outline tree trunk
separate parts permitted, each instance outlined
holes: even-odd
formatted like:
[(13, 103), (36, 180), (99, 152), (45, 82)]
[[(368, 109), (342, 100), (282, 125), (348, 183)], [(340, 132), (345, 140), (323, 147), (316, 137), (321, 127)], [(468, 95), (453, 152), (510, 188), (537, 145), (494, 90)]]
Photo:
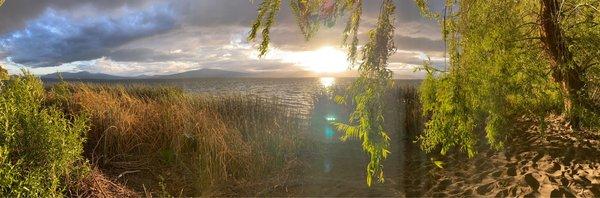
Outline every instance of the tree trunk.
[(540, 17), (542, 42), (549, 59), (553, 80), (560, 84), (563, 96), (564, 108), (564, 112), (572, 127), (579, 127), (579, 117), (574, 111), (580, 104), (582, 100), (580, 95), (585, 84), (581, 79), (582, 69), (573, 60), (573, 56), (567, 47), (559, 22), (560, 4), (558, 0), (541, 0), (541, 12)]

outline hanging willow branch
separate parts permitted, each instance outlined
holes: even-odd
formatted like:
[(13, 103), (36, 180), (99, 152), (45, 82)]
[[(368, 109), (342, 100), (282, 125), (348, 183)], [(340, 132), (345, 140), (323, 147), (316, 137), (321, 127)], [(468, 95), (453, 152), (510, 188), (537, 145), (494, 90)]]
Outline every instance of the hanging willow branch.
[(357, 48), (359, 40), (358, 37), (358, 33), (359, 25), (362, 13), (362, 0), (358, 0), (356, 1), (350, 1), (353, 3), (348, 6), (351, 6), (352, 8), (350, 19), (348, 21), (344, 33), (343, 43), (348, 49), (348, 59), (353, 66), (357, 58)]
[(385, 0), (382, 6), (377, 25), (374, 29), (369, 32), (369, 40), (362, 50), (362, 62), (358, 69), (360, 76), (349, 89), (350, 97), (355, 105), (354, 112), (350, 115), (349, 124), (339, 123), (335, 124), (338, 129), (347, 133), (341, 139), (356, 138), (362, 139), (362, 147), (370, 156), (370, 161), (366, 168), (367, 184), (371, 186), (373, 177), (377, 176), (379, 182), (384, 182), (383, 161), (389, 154), (389, 144), (390, 138), (384, 130), (383, 124), (384, 102), (385, 92), (391, 84), (392, 72), (387, 68), (388, 58), (395, 52), (394, 41), (394, 25), (393, 27), (395, 4), (390, 0)]
[[(359, 138), (362, 142), (362, 148), (370, 155), (370, 161), (366, 168), (367, 184), (371, 186), (373, 177), (377, 177), (379, 182), (384, 182), (383, 161), (389, 155), (389, 137), (383, 128), (384, 95), (386, 90), (391, 86), (392, 72), (387, 68), (389, 57), (395, 52), (394, 41), (394, 20), (395, 5), (392, 0), (384, 0), (381, 5), (380, 12), (376, 26), (368, 32), (369, 39), (362, 49), (361, 60), (358, 70), (360, 77), (350, 86), (347, 97), (338, 97), (339, 102), (349, 101), (356, 105), (354, 111), (350, 116), (348, 123), (335, 123), (337, 129), (346, 133), (342, 138), (343, 142), (350, 138)], [(354, 64), (358, 58), (359, 28), (362, 12), (363, 0), (290, 0), (289, 4), (301, 31), (306, 39), (310, 39), (317, 32), (320, 25), (332, 26), (340, 16), (347, 12), (350, 12), (343, 35), (342, 43), (347, 48), (348, 60)], [(278, 11), (281, 3), (279, 0), (265, 0), (258, 6), (258, 14), (248, 38), (251, 42), (256, 39), (258, 30), (262, 28), (262, 41), (259, 47), (260, 56), (264, 56), (267, 52), (269, 45), (269, 30), (274, 23), (276, 11)]]
[(280, 9), (281, 0), (264, 0), (259, 6), (258, 15), (255, 21), (252, 26), (252, 28), (248, 37), (248, 41), (253, 41), (256, 39), (258, 30), (262, 28), (261, 37), (262, 35), (262, 41), (259, 47), (259, 52), (260, 52), (259, 56), (264, 56), (267, 52), (269, 47), (270, 39), (270, 28), (274, 25), (277, 14)]

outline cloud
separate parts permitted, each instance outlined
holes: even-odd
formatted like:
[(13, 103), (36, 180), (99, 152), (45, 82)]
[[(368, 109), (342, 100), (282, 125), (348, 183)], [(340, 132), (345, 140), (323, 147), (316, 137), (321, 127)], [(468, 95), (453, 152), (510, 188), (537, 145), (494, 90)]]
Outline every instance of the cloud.
[(40, 67), (57, 66), (62, 64), (76, 61), (96, 59), (109, 54), (111, 49), (140, 38), (152, 36), (166, 32), (176, 26), (175, 15), (169, 7), (155, 6), (141, 12), (131, 11), (117, 17), (97, 17), (82, 19), (77, 19), (66, 13), (49, 9), (40, 17), (29, 22), (25, 28), (11, 33), (0, 38), (0, 48), (13, 62), (28, 65), (32, 67)]
[(396, 36), (394, 40), (395, 40), (395, 44), (398, 49), (403, 50), (414, 51), (418, 51), (425, 52), (432, 55), (438, 55), (439, 52), (443, 52), (444, 50), (445, 45), (443, 41), (441, 40), (433, 40), (426, 38), (413, 38), (402, 36)]
[(0, 34), (4, 34), (24, 27), (29, 20), (37, 18), (44, 13), (46, 9), (51, 9), (63, 11), (72, 11), (76, 10), (81, 11), (86, 10), (79, 8), (84, 7), (92, 8), (95, 12), (84, 11), (79, 13), (84, 13), (90, 17), (90, 15), (105, 15), (111, 13), (124, 7), (133, 8), (143, 7), (149, 3), (155, 3), (163, 0), (80, 0), (7, 0), (0, 8)]
[[(7, 58), (5, 62), (46, 71), (50, 69), (71, 69), (131, 76), (142, 74), (165, 74), (203, 68), (215, 68), (247, 72), (302, 72), (303, 66), (284, 59), (256, 59), (255, 43), (247, 43), (245, 39), (251, 23), (256, 16), (256, 7), (260, 1), (238, 0), (102, 0), (10, 0), (0, 8), (0, 46), (0, 58)], [(421, 17), (413, 1), (395, 1), (397, 5), (396, 36), (395, 41), (399, 52), (391, 58), (391, 66), (422, 64), (419, 53), (424, 53), (433, 57), (443, 57), (443, 45), (436, 22)], [(340, 47), (346, 16), (331, 28), (322, 27), (312, 40), (306, 42), (298, 28), (295, 20), (285, 2), (271, 33), (272, 46), (290, 54), (303, 53), (326, 46)], [(381, 0), (370, 0), (365, 3), (360, 32), (361, 44), (366, 43), (366, 32), (375, 24)]]
[(189, 54), (184, 53), (180, 50), (174, 50), (166, 52), (161, 51), (148, 48), (134, 48), (132, 49), (120, 49), (114, 50), (107, 55), (107, 57), (114, 61), (131, 62), (157, 62), (169, 60), (178, 60), (180, 61), (185, 60), (189, 60), (188, 58)]
[(176, 73), (190, 70), (198, 68), (198, 65), (195, 63), (175, 61), (153, 62), (148, 63), (136, 62), (124, 62), (114, 61), (105, 57), (89, 61), (81, 61), (70, 63), (75, 66), (76, 70), (81, 71), (86, 71), (94, 73), (104, 73), (123, 76), (150, 75), (170, 73)]

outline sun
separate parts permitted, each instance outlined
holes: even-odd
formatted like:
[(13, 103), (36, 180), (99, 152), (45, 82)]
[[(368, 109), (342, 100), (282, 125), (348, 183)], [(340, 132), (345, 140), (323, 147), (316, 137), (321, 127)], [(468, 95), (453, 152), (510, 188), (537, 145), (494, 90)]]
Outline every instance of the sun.
[[(266, 59), (279, 60), (285, 63), (291, 63), (301, 68), (302, 69), (324, 75), (343, 72), (350, 69), (350, 64), (344, 51), (338, 48), (330, 46), (324, 46), (315, 50), (301, 51), (297, 51), (273, 50), (266, 55)], [(257, 57), (254, 53), (252, 56)]]
[(350, 64), (347, 59), (347, 55), (341, 50), (330, 46), (326, 46), (313, 51), (307, 51), (299, 55), (297, 60), (297, 64), (303, 67), (304, 69), (318, 73), (337, 73), (345, 71), (349, 69)]

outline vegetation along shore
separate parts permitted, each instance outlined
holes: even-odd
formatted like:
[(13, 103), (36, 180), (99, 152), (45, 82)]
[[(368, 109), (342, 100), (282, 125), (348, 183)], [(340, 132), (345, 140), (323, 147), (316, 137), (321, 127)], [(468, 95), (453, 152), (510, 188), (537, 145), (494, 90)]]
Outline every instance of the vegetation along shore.
[(600, 0), (437, 0), (288, 0), (233, 1), (215, 0), (148, 0), (114, 1), (68, 0), (0, 0), (0, 193), (0, 197), (337, 197), (600, 197)]

